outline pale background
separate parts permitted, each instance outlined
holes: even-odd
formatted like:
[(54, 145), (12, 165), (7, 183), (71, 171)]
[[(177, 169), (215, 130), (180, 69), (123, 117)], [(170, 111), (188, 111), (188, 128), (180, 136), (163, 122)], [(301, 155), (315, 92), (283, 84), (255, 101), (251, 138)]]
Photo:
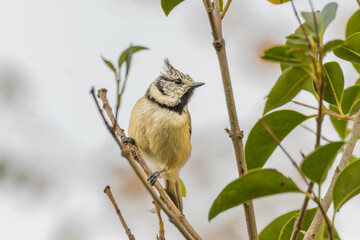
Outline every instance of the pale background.
[[(119, 150), (104, 126), (89, 93), (91, 86), (108, 88), (110, 101), (114, 102), (114, 76), (102, 61), (100, 55), (116, 62), (121, 51), (131, 43), (147, 46), (152, 50), (139, 53), (134, 57), (128, 87), (124, 96), (120, 113), (120, 125), (127, 130), (130, 112), (137, 99), (143, 95), (150, 82), (156, 78), (162, 69), (163, 59), (167, 56), (173, 65), (198, 81), (206, 82), (205, 86), (197, 90), (189, 106), (193, 121), (192, 156), (181, 171), (181, 176), (187, 188), (188, 195), (184, 201), (184, 213), (204, 239), (247, 239), (246, 227), (242, 207), (237, 207), (223, 213), (208, 223), (207, 218), (209, 209), (213, 201), (226, 184), (238, 177), (231, 141), (224, 130), (229, 125), (219, 69), (206, 13), (201, 1), (185, 1), (167, 17), (162, 12), (159, 1), (139, 0), (75, 0), (71, 1), (13, 0), (1, 2), (0, 13), (0, 213), (0, 238), (6, 240), (30, 239), (43, 240), (78, 240), (123, 239), (127, 238), (109, 201), (103, 191), (105, 185), (110, 185), (129, 226), (137, 239), (154, 239), (158, 228), (156, 215), (147, 211), (153, 208), (151, 200), (125, 160), (120, 157)], [(264, 48), (284, 42), (284, 37), (293, 32), (298, 25), (290, 4), (275, 6), (264, 0), (233, 1), (224, 21), (224, 33), (240, 124), (246, 137), (254, 123), (261, 117), (266, 96), (280, 74), (279, 65), (262, 61), (259, 56)], [(258, 230), (262, 230), (275, 217), (301, 206), (304, 197), (297, 194), (284, 194), (255, 201)], [(360, 200), (357, 196), (343, 207), (337, 217), (335, 225), (342, 239), (358, 239)], [(284, 145), (297, 160), (301, 161), (300, 150), (308, 154), (313, 148), (316, 136), (299, 128), (284, 140)], [(329, 27), (324, 40), (343, 38), (346, 21), (358, 7), (356, 0), (340, 1), (336, 20)], [(275, 167), (305, 188), (293, 167), (281, 151), (276, 150), (265, 167)], [(348, 63), (341, 61), (348, 87), (359, 77)], [(167, 239), (181, 239), (181, 236), (163, 214)], [(336, 140), (337, 136), (326, 118), (324, 128), (326, 137)], [(301, 93), (295, 99), (315, 105), (314, 101), (308, 93)], [(295, 1), (299, 10), (309, 11), (308, 1)], [(315, 112), (287, 103), (286, 108), (297, 109), (308, 114)], [(321, 9), (328, 1), (314, 1), (315, 9)], [(304, 124), (313, 128), (316, 120), (312, 119)], [(335, 59), (331, 55), (327, 60)]]

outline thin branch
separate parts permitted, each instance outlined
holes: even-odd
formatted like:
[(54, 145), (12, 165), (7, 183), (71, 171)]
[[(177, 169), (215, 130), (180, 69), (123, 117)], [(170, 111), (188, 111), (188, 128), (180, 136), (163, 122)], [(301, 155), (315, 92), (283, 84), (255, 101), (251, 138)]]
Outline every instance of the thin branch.
[(159, 236), (157, 236), (157, 240), (165, 240), (165, 237), (164, 224), (162, 220), (161, 214), (161, 210), (157, 203), (155, 202), (153, 202), (155, 206), (156, 211), (159, 221)]
[(350, 116), (344, 116), (338, 113), (332, 111), (324, 107), (323, 108), (323, 114), (326, 115), (324, 114), (335, 117), (339, 119), (348, 120), (354, 121), (354, 117)]
[[(301, 208), (298, 216), (296, 221), (295, 222), (292, 234), (290, 239), (292, 240), (296, 240), (299, 232), (301, 231), (302, 225), (302, 219), (304, 218), (309, 200), (311, 198), (307, 197), (306, 197)], [(314, 183), (310, 182), (308, 186), (308, 190), (307, 191), (306, 196), (310, 195), (312, 192)]]
[[(310, 128), (302, 124), (300, 126), (306, 130), (312, 133), (316, 134), (316, 132)], [(332, 141), (321, 135), (321, 138), (326, 141), (330, 143), (331, 141), (332, 143)]]
[(312, 46), (308, 36), (302, 24), (298, 14), (294, 3), (293, 0), (291, 0), (292, 7), (295, 15), (297, 19), (301, 29), (308, 44), (308, 49), (309, 47), (310, 52), (312, 52)]
[(296, 162), (285, 149), (281, 144), (277, 137), (276, 136), (267, 124), (261, 119), (260, 118), (260, 123), (262, 124), (264, 128), (270, 135), (277, 144), (289, 159), (296, 169), (301, 176), (305, 183), (309, 186), (309, 182), (308, 181), (300, 169)]
[[(341, 119), (345, 120), (349, 120), (354, 121), (354, 117), (350, 116), (344, 116), (340, 114), (335, 112), (328, 109), (324, 106), (323, 107), (323, 111), (322, 109), (323, 115), (327, 115), (335, 117)], [(311, 109), (319, 111), (318, 110), (318, 108), (313, 106), (309, 105), (293, 100), (291, 100), (292, 103), (306, 107)]]
[[(311, 7), (313, 15), (316, 34), (317, 40), (317, 54), (313, 58), (313, 66), (315, 70), (315, 81), (318, 89), (319, 103), (317, 121), (316, 141), (315, 148), (320, 147), (321, 137), (321, 131), (323, 119), (323, 98), (325, 83), (325, 72), (323, 68), (322, 59), (323, 58), (321, 50), (321, 44), (319, 36), (317, 23), (316, 18), (316, 14), (313, 7), (311, 0), (309, 0)], [(294, 227), (291, 238), (291, 240), (296, 240), (299, 232), (302, 224), (303, 218), (305, 214), (307, 207), (308, 201), (308, 195), (306, 195), (298, 218), (296, 219)], [(312, 54), (312, 47), (311, 43), (308, 38), (307, 38), (309, 50)], [(295, 15), (297, 15), (298, 21), (300, 21), (298, 16), (294, 5), (293, 0), (291, 0), (292, 5), (294, 9)], [(313, 185), (312, 181), (311, 181), (308, 188), (308, 192), (312, 191)], [(327, 224), (328, 228), (330, 230), (332, 226)], [(329, 234), (330, 238), (332, 235), (331, 229)], [(320, 74), (317, 70), (320, 65)], [(306, 33), (303, 27), (302, 29), (305, 35)], [(326, 212), (325, 215), (326, 217)]]
[(322, 206), (319, 200), (318, 199), (318, 198), (314, 199), (313, 199), (317, 204), (320, 211), (322, 215), (325, 219), (326, 224), (328, 233), (329, 235), (329, 240), (334, 240), (333, 235), (332, 225), (330, 220), (327, 215), (326, 212)]
[[(344, 168), (348, 165), (354, 149), (360, 134), (360, 110), (355, 116), (354, 124), (351, 131), (351, 136), (349, 142), (345, 146), (344, 152), (341, 158), (340, 162), (335, 171), (333, 176), (329, 187), (321, 203), (322, 206), (325, 212), (327, 212), (331, 204), (332, 200), (332, 196), (334, 185), (339, 175)], [(322, 213), (318, 211), (315, 216), (303, 240), (311, 240), (315, 239), (316, 234), (318, 231), (323, 220), (323, 217)]]
[[(137, 166), (131, 153), (132, 153), (130, 147), (122, 143), (117, 136), (114, 129), (110, 126), (106, 120), (97, 100), (94, 92), (94, 88), (92, 88), (91, 93), (93, 97), (97, 107), (103, 119), (106, 126), (116, 142), (120, 148), (122, 156), (126, 158), (137, 175), (151, 195), (156, 202), (165, 212), (174, 224), (183, 235), (186, 239), (190, 240), (195, 239), (201, 239), (195, 231), (191, 231), (192, 227), (189, 231), (184, 224), (184, 217), (171, 201), (167, 202), (171, 199), (166, 195), (160, 195), (163, 197), (164, 201), (159, 198), (152, 187), (144, 176), (143, 174)], [(167, 204), (165, 206), (164, 202)], [(164, 200), (167, 198), (168, 200)], [(160, 185), (159, 183), (156, 184)]]
[[(175, 223), (173, 219), (175, 218), (183, 225), (186, 230), (193, 238), (193, 239), (197, 239), (201, 240), (201, 238), (198, 234), (189, 223), (185, 217), (178, 209), (174, 204), (159, 182), (157, 180), (154, 185), (158, 191), (163, 201), (160, 202), (163, 203), (159, 205), (165, 212), (169, 217), (172, 222), (178, 227)], [(138, 162), (148, 177), (152, 172), (146, 163), (136, 146), (126, 146), (130, 152), (129, 161), (131, 166), (134, 159)], [(98, 92), (98, 96), (103, 103), (103, 107), (113, 125), (115, 124), (115, 117), (113, 113), (111, 108), (108, 103), (107, 94), (106, 96), (107, 90), (105, 89), (99, 89)], [(114, 126), (117, 126), (115, 130), (117, 135), (122, 139), (126, 137), (123, 130), (117, 124)], [(148, 183), (146, 179), (141, 175), (141, 180), (145, 180), (145, 185), (150, 192), (154, 190)], [(120, 147), (124, 145), (120, 142), (118, 138), (115, 138), (116, 141)], [(155, 194), (155, 198), (152, 193), (152, 195), (157, 204), (159, 199)], [(172, 213), (171, 217), (167, 211), (171, 211)], [(167, 208), (164, 208), (163, 202), (166, 204)], [(134, 165), (136, 168), (137, 169), (136, 165)], [(149, 185), (150, 189), (148, 189)], [(112, 128), (108, 129), (111, 130)]]
[(295, 104), (303, 106), (314, 110), (318, 110), (318, 108), (316, 107), (312, 107), (314, 106), (308, 105), (300, 102), (294, 101), (296, 100), (291, 100), (291, 102), (295, 103)]
[(221, 19), (223, 19), (232, 1), (233, 0), (228, 0), (221, 14)]
[(127, 225), (115, 200), (110, 189), (110, 186), (106, 186), (104, 190), (104, 191), (110, 200), (114, 207), (122, 224), (129, 239), (130, 240), (135, 240), (135, 238), (131, 232)]
[[(210, 0), (203, 0), (204, 5), (207, 12), (208, 17), (213, 37), (213, 45), (217, 54), (221, 72), (225, 94), (231, 129), (229, 134), (232, 140), (238, 169), (239, 176), (244, 175), (247, 171), (247, 170), (243, 147), (243, 134), (239, 126), (232, 88), (227, 57), (226, 58), (225, 42), (222, 36), (222, 30), (219, 0), (214, 0), (214, 10)], [(258, 240), (257, 230), (253, 205), (252, 201), (243, 204), (246, 220), (249, 238), (250, 240)]]
[(358, 5), (360, 6), (360, 0), (357, 0)]

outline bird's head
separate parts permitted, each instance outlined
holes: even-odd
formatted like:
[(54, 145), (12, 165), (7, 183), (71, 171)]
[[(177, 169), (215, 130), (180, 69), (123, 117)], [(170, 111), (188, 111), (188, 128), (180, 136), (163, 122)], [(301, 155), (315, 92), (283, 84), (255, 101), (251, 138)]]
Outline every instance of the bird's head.
[(195, 88), (199, 87), (205, 84), (201, 82), (195, 82), (190, 76), (183, 73), (176, 69), (170, 64), (168, 59), (165, 59), (165, 64), (164, 71), (155, 81), (151, 83), (147, 93), (148, 97), (149, 98), (154, 101), (161, 105), (171, 108), (177, 107), (182, 109), (186, 106), (192, 95)]

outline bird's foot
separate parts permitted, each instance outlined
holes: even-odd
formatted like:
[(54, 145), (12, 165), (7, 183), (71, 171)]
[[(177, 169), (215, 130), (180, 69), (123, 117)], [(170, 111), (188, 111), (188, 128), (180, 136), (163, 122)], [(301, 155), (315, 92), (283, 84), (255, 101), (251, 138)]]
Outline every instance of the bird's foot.
[(127, 144), (129, 143), (133, 145), (137, 145), (135, 144), (135, 140), (133, 138), (129, 137), (125, 137), (125, 138), (121, 140), (122, 143)]
[(161, 169), (163, 170), (152, 172), (154, 173), (151, 173), (147, 180), (148, 180), (151, 186), (153, 186), (159, 177), (161, 173), (165, 171), (165, 169)]

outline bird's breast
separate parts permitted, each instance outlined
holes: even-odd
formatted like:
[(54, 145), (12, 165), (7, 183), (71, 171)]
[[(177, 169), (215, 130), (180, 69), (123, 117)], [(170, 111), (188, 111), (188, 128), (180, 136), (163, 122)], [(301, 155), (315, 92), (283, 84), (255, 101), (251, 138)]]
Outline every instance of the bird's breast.
[(178, 168), (185, 163), (190, 154), (191, 148), (189, 126), (190, 126), (189, 119), (186, 113), (179, 114), (173, 111), (161, 107), (145, 98), (141, 98), (136, 104), (132, 112), (129, 127), (129, 136), (133, 138), (141, 151), (147, 159), (152, 161), (169, 169)]

